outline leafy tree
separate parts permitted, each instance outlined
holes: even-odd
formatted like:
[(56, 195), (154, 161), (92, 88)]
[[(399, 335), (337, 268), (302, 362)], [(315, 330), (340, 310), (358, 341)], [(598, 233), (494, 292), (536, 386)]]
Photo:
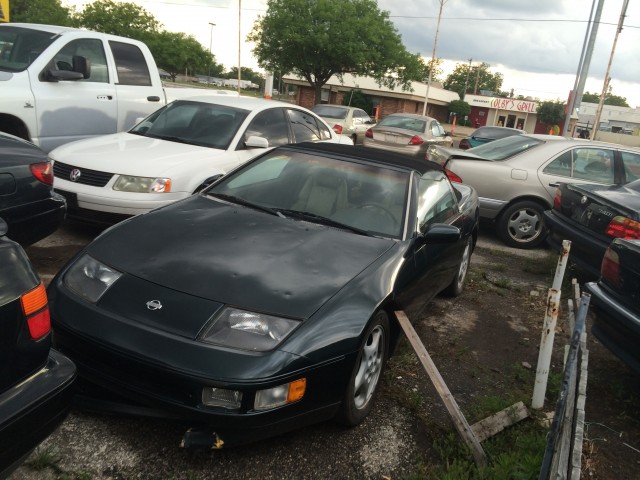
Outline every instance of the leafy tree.
[(112, 0), (96, 0), (92, 3), (88, 4), (76, 17), (78, 25), (96, 31), (137, 39), (145, 42), (163, 27), (154, 16), (142, 7), (130, 2), (116, 2)]
[(465, 117), (468, 116), (471, 110), (471, 106), (466, 102), (462, 100), (454, 100), (449, 103), (448, 108), (451, 113), (455, 113), (457, 115), (458, 123), (461, 124)]
[[(246, 67), (241, 67), (240, 71), (242, 80), (248, 80), (255, 84), (260, 85), (264, 81), (264, 77), (262, 73), (257, 72), (250, 68)], [(234, 79), (238, 79), (238, 70), (236, 65), (227, 72), (223, 74), (223, 78)], [(274, 89), (276, 84), (274, 75)]]
[(146, 42), (150, 49), (158, 66), (169, 72), (174, 82), (178, 74), (182, 73), (186, 70), (203, 74), (208, 74), (208, 69), (211, 64), (211, 69), (212, 75), (222, 72), (223, 66), (215, 64), (213, 57), (208, 50), (203, 47), (194, 37), (180, 32), (162, 31), (148, 35)]
[(373, 103), (371, 97), (364, 95), (360, 89), (356, 89), (352, 90), (344, 95), (342, 103), (344, 105), (360, 108), (366, 112), (373, 117)]
[(62, 6), (60, 0), (11, 0), (10, 5), (10, 19), (12, 22), (45, 24), (67, 26), (73, 26), (72, 9)]
[[(419, 58), (419, 73), (414, 80), (426, 83), (428, 82), (429, 75), (429, 71), (431, 68), (432, 61), (430, 59), (427, 63), (423, 58)], [(440, 82), (443, 71), (441, 67), (443, 60), (439, 58), (435, 58), (433, 63), (432, 82)]]
[[(605, 97), (604, 104), (614, 106), (629, 107), (629, 105), (626, 98), (608, 93)], [(589, 103), (593, 103), (598, 104), (600, 100), (600, 95), (593, 93), (585, 92), (582, 97), (582, 102)]]
[(390, 19), (388, 12), (379, 10), (376, 0), (268, 0), (266, 14), (260, 17), (247, 39), (256, 45), (253, 51), (261, 67), (268, 71), (292, 72), (306, 79), (315, 89), (316, 102), (320, 100), (321, 87), (333, 76), (348, 73), (371, 76), (381, 84), (392, 88), (397, 85), (410, 90), (410, 81), (419, 74), (419, 55), (410, 54), (401, 42), (401, 38)]
[(548, 126), (556, 126), (563, 122), (565, 115), (565, 104), (559, 101), (545, 101), (538, 104), (537, 111), (537, 119)]
[(490, 65), (484, 62), (482, 64), (469, 66), (469, 64), (463, 63), (457, 64), (453, 72), (446, 77), (444, 84), (444, 88), (457, 92), (461, 98), (467, 93), (476, 93), (481, 90), (490, 90), (497, 93), (501, 91), (503, 80), (503, 76), (500, 72), (494, 74), (489, 71)]

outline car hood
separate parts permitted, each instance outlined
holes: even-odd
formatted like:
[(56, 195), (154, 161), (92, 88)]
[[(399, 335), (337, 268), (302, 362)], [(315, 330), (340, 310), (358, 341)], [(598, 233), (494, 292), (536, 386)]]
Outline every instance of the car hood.
[(119, 174), (141, 176), (160, 176), (172, 168), (187, 162), (191, 164), (201, 159), (211, 159), (228, 152), (224, 150), (175, 142), (136, 135), (125, 132), (107, 135), (65, 144), (53, 150), (49, 155), (53, 160), (72, 165), (100, 171), (106, 171)]
[(227, 204), (204, 196), (197, 195), (118, 225), (89, 245), (87, 253), (116, 269), (160, 286), (209, 300), (250, 310), (303, 319), (310, 316), (355, 277), (396, 244), (394, 240), (363, 236), (340, 229), (272, 215), (241, 206)]

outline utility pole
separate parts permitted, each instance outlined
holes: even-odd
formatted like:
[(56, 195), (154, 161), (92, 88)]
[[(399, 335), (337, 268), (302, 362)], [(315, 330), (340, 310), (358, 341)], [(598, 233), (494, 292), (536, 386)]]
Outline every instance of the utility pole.
[(471, 57), (469, 60), (469, 65), (466, 77), (465, 84), (463, 92), (462, 99), (460, 100), (464, 101), (468, 84), (469, 77), (471, 69), (472, 59)]
[(237, 89), (239, 95), (241, 92), (241, 0), (238, 0), (239, 4), (238, 11), (238, 84)]
[(427, 115), (427, 109), (429, 93), (430, 88), (432, 79), (432, 71), (434, 67), (438, 36), (443, 7), (448, 0), (439, 0), (440, 6), (439, 11), (436, 31), (433, 48), (432, 55), (431, 66), (430, 64), (427, 86), (423, 108), (423, 115)]
[(563, 135), (567, 137), (569, 133), (570, 119), (574, 111), (579, 110), (586, 81), (599, 25), (604, 2), (604, 0), (599, 0), (594, 18), (593, 13), (597, 0), (593, 0), (588, 24), (583, 43), (583, 48), (582, 50), (572, 94), (570, 97), (563, 127)]
[(606, 73), (605, 74), (605, 79), (603, 84), (603, 88), (598, 107), (594, 121), (594, 125), (592, 129), (590, 137), (592, 141), (595, 137), (596, 132), (599, 127), (602, 110), (606, 93), (608, 89), (610, 80), (610, 71), (619, 35), (623, 28), (624, 20), (626, 14), (626, 10), (628, 6), (629, 0), (624, 0), (617, 29), (612, 48)]
[(210, 27), (211, 25), (210, 40), (210, 54), (211, 58), (209, 60), (209, 68), (208, 77), (207, 79), (208, 85), (211, 81), (211, 67), (213, 62), (212, 47), (212, 39), (213, 29), (216, 25), (215, 23), (209, 22)]

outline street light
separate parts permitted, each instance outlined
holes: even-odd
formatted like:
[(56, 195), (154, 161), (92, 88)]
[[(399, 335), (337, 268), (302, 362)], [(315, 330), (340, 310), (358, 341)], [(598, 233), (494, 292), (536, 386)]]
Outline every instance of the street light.
[[(213, 29), (216, 25), (215, 23), (209, 22), (210, 27), (211, 25), (210, 36), (210, 56), (212, 57), (212, 40)], [(210, 84), (211, 80), (211, 74), (212, 58), (211, 58), (210, 57), (209, 66), (209, 70), (208, 74), (207, 83)]]

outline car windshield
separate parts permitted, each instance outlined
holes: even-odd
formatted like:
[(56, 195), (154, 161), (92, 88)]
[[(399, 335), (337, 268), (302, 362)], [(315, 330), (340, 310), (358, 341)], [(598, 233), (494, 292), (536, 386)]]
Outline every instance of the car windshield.
[(485, 159), (497, 161), (504, 160), (544, 143), (542, 140), (522, 135), (516, 135), (505, 138), (496, 140), (467, 150), (467, 151)]
[(396, 238), (400, 238), (403, 230), (407, 200), (410, 172), (400, 169), (337, 159), (294, 151), (280, 151), (266, 154), (225, 177), (206, 191), (207, 195), (262, 210), (267, 209), (281, 216), (299, 220), (304, 220), (374, 235)]
[(176, 142), (190, 144), (226, 150), (250, 111), (218, 104), (192, 101), (176, 101), (159, 110), (131, 129), (128, 133)]
[(426, 125), (426, 121), (418, 118), (412, 117), (406, 117), (393, 115), (384, 118), (383, 120), (378, 123), (378, 127), (391, 127), (409, 130), (422, 133), (425, 132)]
[(0, 28), (0, 71), (17, 72), (25, 70), (57, 37), (56, 34), (39, 30), (7, 26)]
[(312, 111), (321, 117), (336, 119), (344, 119), (347, 117), (348, 109), (335, 106), (321, 105), (317, 105), (312, 108)]

